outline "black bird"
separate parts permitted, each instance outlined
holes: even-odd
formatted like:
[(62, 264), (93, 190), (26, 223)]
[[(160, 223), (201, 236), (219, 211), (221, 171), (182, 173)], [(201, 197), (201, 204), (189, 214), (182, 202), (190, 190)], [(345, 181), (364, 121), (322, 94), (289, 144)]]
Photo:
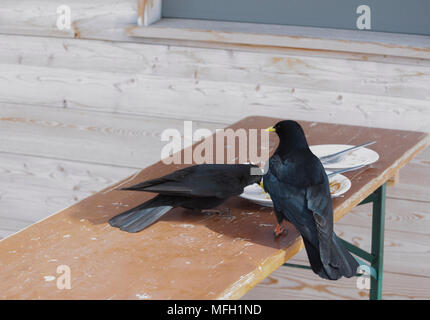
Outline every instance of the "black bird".
[[(259, 183), (262, 177), (262, 173), (256, 165), (248, 164), (203, 164), (189, 167), (174, 172), (165, 176), (147, 181), (128, 187), (118, 190), (144, 191), (158, 193), (154, 198), (110, 219), (109, 222), (111, 226), (120, 228), (121, 230), (134, 233), (142, 230), (156, 221), (174, 207), (181, 207), (189, 209), (205, 210), (213, 208), (219, 205), (232, 196), (240, 195), (246, 186), (255, 183)], [(256, 172), (261, 173), (256, 176)]]
[(265, 191), (269, 193), (273, 202), (274, 208), (278, 223), (275, 232), (277, 236), (284, 230), (281, 226), (284, 219), (291, 222), (301, 234), (312, 270), (322, 278), (336, 280), (343, 276), (350, 278), (355, 275), (359, 264), (344, 246), (333, 231), (333, 210), (328, 179), (323, 166), (319, 160), (310, 150), (303, 130), (297, 122), (289, 120), (285, 120), (266, 130), (278, 133), (280, 141), (278, 147), (269, 161), (269, 168), (263, 179)]

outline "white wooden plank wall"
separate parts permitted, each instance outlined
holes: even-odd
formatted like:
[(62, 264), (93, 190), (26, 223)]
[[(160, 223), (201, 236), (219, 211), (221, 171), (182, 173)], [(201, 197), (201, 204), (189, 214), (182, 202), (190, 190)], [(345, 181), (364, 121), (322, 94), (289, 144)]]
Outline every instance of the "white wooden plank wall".
[(229, 121), (235, 121), (247, 115), (265, 115), (331, 122), (340, 122), (372, 126), (418, 130), (430, 130), (430, 66), (420, 60), (415, 64), (401, 64), (360, 60), (345, 60), (337, 58), (305, 57), (295, 55), (259, 53), (223, 50), (205, 49), (90, 40), (11, 36), (0, 36), (0, 48), (2, 75), (0, 79), (0, 100), (7, 103), (30, 104), (111, 112), (129, 113), (165, 117), (210, 121), (225, 122), (225, 112), (229, 113)]
[[(267, 115), (276, 117), (425, 131), (430, 131), (430, 59), (418, 59), (384, 56), (301, 50), (242, 47), (238, 49), (225, 45), (201, 48), (187, 42), (163, 44), (153, 40), (128, 37), (124, 27), (137, 22), (136, 0), (75, 0), (70, 4), (72, 11), (72, 30), (61, 31), (56, 28), (57, 6), (65, 4), (63, 0), (1, 0), (0, 5), (0, 238), (7, 236), (48, 215), (68, 206), (158, 160), (162, 146), (160, 134), (164, 128), (182, 128), (184, 119), (195, 121), (194, 128), (218, 129), (249, 115)], [(428, 283), (429, 219), (428, 205), (430, 200), (430, 156), (428, 151), (404, 169), (399, 186), (389, 189), (386, 288), (388, 298), (430, 298), (429, 293), (421, 288), (423, 283)], [(366, 298), (348, 282), (325, 283), (303, 270), (281, 269), (252, 291), (244, 298)], [(366, 248), (368, 237), (362, 235), (369, 229), (367, 212), (360, 208), (337, 224), (337, 230)]]

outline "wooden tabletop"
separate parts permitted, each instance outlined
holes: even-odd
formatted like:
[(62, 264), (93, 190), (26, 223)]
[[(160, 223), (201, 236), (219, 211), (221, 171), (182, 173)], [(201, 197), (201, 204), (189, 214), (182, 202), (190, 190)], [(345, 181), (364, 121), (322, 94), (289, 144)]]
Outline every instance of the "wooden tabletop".
[[(240, 297), (303, 248), (301, 238), (293, 226), (289, 225), (287, 235), (275, 240), (272, 231), (277, 222), (271, 208), (261, 207), (237, 197), (230, 199), (221, 207), (230, 207), (231, 215), (204, 215), (178, 208), (171, 211), (155, 224), (141, 232), (132, 234), (110, 227), (107, 221), (112, 217), (152, 197), (151, 193), (116, 191), (112, 186), (13, 235), (0, 241), (0, 299), (234, 299)], [(344, 174), (352, 180), (352, 188), (343, 196), (333, 200), (336, 221), (394, 175), (414, 156), (430, 143), (429, 135), (425, 133), (312, 122), (300, 122), (304, 129), (310, 145), (323, 144), (357, 144), (373, 140), (378, 140), (371, 148), (379, 153), (380, 159), (370, 167)], [(121, 185), (129, 185), (166, 174), (183, 166), (172, 165), (168, 166), (160, 162), (123, 181)], [(249, 117), (231, 126), (231, 128), (265, 128), (276, 123), (279, 119), (260, 117)], [(61, 265), (69, 266), (71, 273), (71, 289), (58, 289), (57, 284), (57, 268)], [(272, 153), (278, 142), (274, 134), (270, 143)]]

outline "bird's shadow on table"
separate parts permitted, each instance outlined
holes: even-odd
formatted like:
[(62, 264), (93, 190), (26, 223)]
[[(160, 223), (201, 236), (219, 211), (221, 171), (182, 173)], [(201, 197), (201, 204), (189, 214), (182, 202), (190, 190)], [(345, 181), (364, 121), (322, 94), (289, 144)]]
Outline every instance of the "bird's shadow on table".
[(197, 224), (202, 224), (208, 229), (218, 234), (234, 239), (244, 240), (251, 243), (273, 248), (278, 249), (286, 248), (294, 242), (298, 236), (297, 230), (289, 223), (285, 235), (275, 238), (273, 232), (277, 223), (273, 209), (255, 204), (238, 197), (234, 197), (216, 209), (223, 211), (228, 207), (230, 214), (224, 212), (214, 214), (206, 215), (206, 217), (201, 217), (202, 213), (187, 213), (193, 215), (192, 220)]
[[(246, 241), (254, 244), (258, 244), (277, 249), (286, 248), (296, 240), (298, 234), (295, 228), (290, 224), (287, 225), (287, 233), (275, 239), (273, 232), (277, 222), (272, 208), (263, 207), (238, 197), (234, 197), (215, 209), (220, 209), (221, 213), (205, 213), (179, 208), (172, 209), (154, 224), (136, 235), (151, 231), (166, 232), (166, 229), (161, 227), (162, 222), (166, 222), (170, 225), (192, 225), (202, 227), (202, 236), (207, 236), (205, 233), (213, 232), (233, 239)], [(69, 215), (76, 223), (85, 220), (94, 225), (106, 225), (107, 228), (112, 228), (119, 232), (124, 232), (112, 227), (108, 223), (109, 219), (137, 205), (146, 201), (152, 197), (151, 193), (131, 192), (120, 192), (114, 196), (109, 197), (109, 202), (103, 194), (97, 194), (92, 197), (85, 199), (76, 205), (68, 209)], [(224, 209), (228, 208), (229, 213)]]

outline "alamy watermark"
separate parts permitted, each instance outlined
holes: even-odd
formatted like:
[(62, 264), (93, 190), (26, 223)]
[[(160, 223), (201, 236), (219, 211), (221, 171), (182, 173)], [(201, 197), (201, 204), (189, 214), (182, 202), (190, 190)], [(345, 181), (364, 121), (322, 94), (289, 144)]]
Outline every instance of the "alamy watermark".
[(358, 267), (357, 272), (358, 274), (362, 274), (361, 276), (357, 277), (356, 281), (356, 285), (357, 289), (362, 290), (370, 290), (370, 286), (371, 278), (370, 280), (371, 274), (371, 270), (369, 266), (363, 264)]
[(57, 8), (57, 20), (56, 25), (59, 30), (70, 30), (71, 26), (71, 10), (69, 6), (67, 5), (62, 5)]
[[(177, 129), (170, 128), (163, 131), (160, 137), (162, 141), (169, 142), (161, 149), (161, 158), (163, 163), (168, 165), (173, 164), (215, 164), (252, 163), (263, 166), (269, 158), (269, 133), (263, 129), (250, 129), (246, 130), (241, 128), (234, 130), (230, 128), (226, 129), (216, 129), (215, 134), (207, 128), (200, 128), (194, 131), (192, 121), (184, 121), (183, 134)], [(261, 171), (257, 170), (253, 174), (261, 174)], [(197, 142), (202, 141), (194, 146), (192, 142)]]
[(370, 30), (371, 28), (371, 10), (369, 6), (367, 5), (359, 5), (361, 6), (357, 7), (356, 13), (361, 15), (357, 18), (356, 23), (356, 27), (360, 30)]
[(56, 280), (56, 283), (57, 289), (62, 290), (66, 290), (64, 289), (70, 290), (71, 288), (71, 270), (69, 266), (67, 265), (58, 265), (56, 271), (58, 275), (58, 277), (53, 276), (49, 275), (50, 276), (45, 276), (44, 279), (46, 282), (50, 282)]

